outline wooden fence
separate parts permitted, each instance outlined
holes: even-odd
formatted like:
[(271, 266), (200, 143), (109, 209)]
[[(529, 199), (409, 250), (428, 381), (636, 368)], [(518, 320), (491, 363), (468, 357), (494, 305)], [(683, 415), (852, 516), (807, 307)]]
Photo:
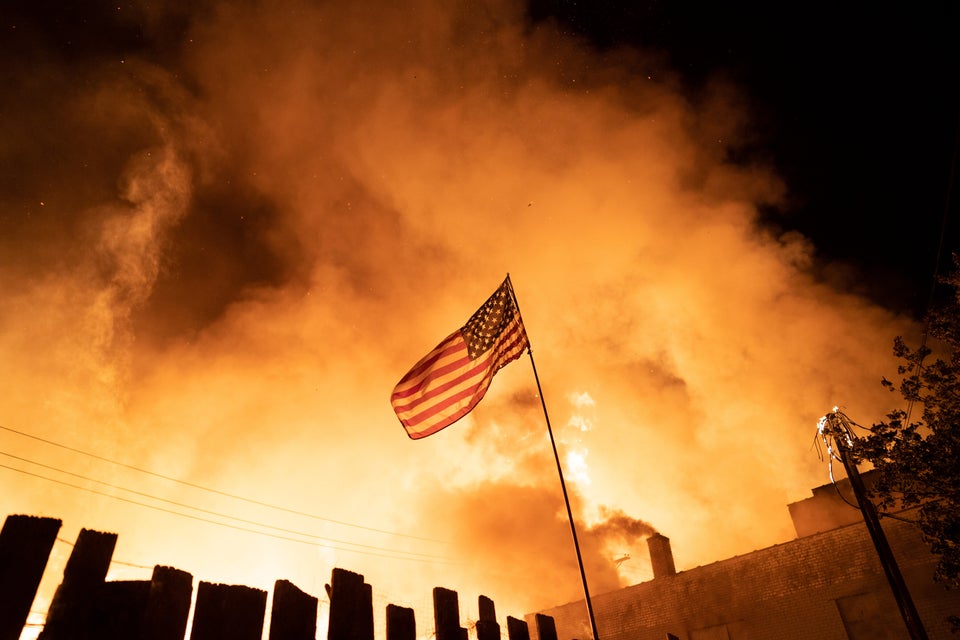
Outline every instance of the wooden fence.
[[(198, 582), (192, 624), (187, 636), (193, 590), (193, 575), (175, 568), (155, 566), (150, 580), (128, 581), (105, 581), (118, 535), (84, 529), (79, 534), (49, 608), (38, 640), (262, 640), (268, 592), (245, 586)], [(62, 522), (53, 518), (13, 515), (7, 517), (0, 533), (0, 640), (19, 640)], [(371, 587), (360, 574), (335, 568), (329, 586), (328, 640), (374, 640), (374, 617)], [(268, 640), (316, 640), (318, 599), (285, 580), (277, 580), (273, 589)], [(434, 619), (436, 640), (467, 640), (467, 629), (460, 625), (458, 593), (437, 586), (433, 591)], [(417, 634), (413, 609), (389, 604), (386, 608), (385, 640), (415, 640)], [(476, 640), (500, 640), (501, 634), (493, 601), (480, 595)], [(508, 640), (531, 640), (526, 621), (507, 616)], [(554, 619), (537, 613), (535, 620), (540, 640), (557, 640)]]

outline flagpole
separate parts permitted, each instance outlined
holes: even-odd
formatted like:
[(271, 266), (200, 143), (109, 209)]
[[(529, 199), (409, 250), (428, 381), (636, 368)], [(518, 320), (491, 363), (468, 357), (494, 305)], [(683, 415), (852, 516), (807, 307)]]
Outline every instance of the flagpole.
[[(527, 336), (527, 347), (538, 391), (555, 460), (572, 535), (573, 539), (589, 617), (594, 640), (599, 640), (599, 636), (585, 573), (582, 557), (567, 490), (564, 479), (560, 460), (544, 398), (530, 344), (529, 336)], [(523, 325), (522, 316), (514, 289), (508, 273), (507, 278), (511, 295), (522, 327)]]

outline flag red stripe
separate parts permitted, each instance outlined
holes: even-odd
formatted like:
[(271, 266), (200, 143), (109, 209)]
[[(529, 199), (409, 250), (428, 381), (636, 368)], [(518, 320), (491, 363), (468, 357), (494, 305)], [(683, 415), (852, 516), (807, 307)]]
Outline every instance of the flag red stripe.
[[(431, 387), (429, 383), (439, 382), (441, 377), (432, 378), (428, 382), (428, 386), (424, 389), (423, 385), (417, 385), (424, 391), (404, 404), (400, 405), (394, 402), (395, 411), (400, 415), (401, 413), (408, 414), (416, 411), (418, 407), (432, 405), (430, 401), (444, 394), (454, 396), (459, 393), (456, 389), (472, 379), (484, 373), (489, 368), (491, 357), (490, 352), (474, 362), (466, 358), (466, 365), (460, 367), (461, 374), (436, 386)], [(478, 384), (473, 384), (466, 389), (475, 390)], [(444, 401), (441, 399), (434, 402), (439, 403)]]
[[(468, 368), (461, 364), (450, 371), (459, 370), (463, 372), (458, 376), (436, 387), (428, 387), (419, 395), (406, 404), (396, 404), (398, 400), (408, 397), (412, 393), (424, 389), (424, 384), (417, 385), (411, 392), (399, 393), (393, 396), (395, 411), (400, 412), (409, 410), (449, 391), (455, 387), (483, 372), (489, 365), (485, 358), (483, 362), (476, 360), (477, 364)], [(428, 384), (432, 381), (424, 381)], [(467, 357), (466, 362), (470, 362)]]
[[(458, 350), (463, 352), (463, 357), (429, 371), (418, 380), (403, 380), (397, 385), (397, 389), (391, 397), (397, 399), (411, 396), (423, 392), (423, 399), (428, 398), (431, 392), (424, 390), (429, 388), (431, 383), (447, 374), (470, 368), (471, 361), (467, 355), (466, 345), (462, 345)], [(402, 387), (408, 387), (402, 390), (398, 390)]]
[[(478, 389), (484, 382), (484, 378), (481, 378), (476, 384), (449, 395), (438, 401), (429, 405), (421, 411), (411, 417), (400, 420), (407, 426), (415, 426), (432, 417), (443, 410), (460, 402), (465, 398), (470, 398), (475, 396)], [(479, 397), (475, 399), (479, 402)]]
[(457, 352), (462, 351), (466, 354), (466, 346), (462, 339), (459, 330), (446, 338), (412, 368), (402, 379), (400, 383), (409, 382), (419, 377), (422, 377), (429, 373), (431, 368), (440, 360)]

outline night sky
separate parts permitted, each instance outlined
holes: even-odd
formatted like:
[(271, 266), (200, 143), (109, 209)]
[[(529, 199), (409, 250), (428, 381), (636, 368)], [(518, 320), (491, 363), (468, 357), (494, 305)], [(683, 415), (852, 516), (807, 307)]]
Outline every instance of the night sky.
[(651, 578), (644, 540), (654, 530), (670, 537), (679, 571), (792, 539), (787, 506), (830, 478), (813, 445), (817, 419), (835, 406), (867, 425), (898, 405), (879, 380), (896, 376), (893, 338), (919, 339), (938, 255), (941, 273), (960, 246), (956, 196), (947, 204), (960, 110), (956, 5), (884, 9), (810, 5), (572, 2), (332, 2), (251, 1), (170, 8), (158, 3), (7, 2), (0, 11), (0, 292), (0, 504), (6, 512), (61, 517), (65, 525), (35, 609), (43, 612), (75, 534), (83, 526), (120, 534), (111, 579), (135, 579), (156, 562), (191, 571), (197, 579), (265, 587), (281, 577), (320, 597), (334, 565), (365, 574), (379, 610), (387, 601), (428, 611), (434, 585), (459, 590), (465, 619), (480, 593), (494, 598), (499, 615), (517, 616), (581, 597), (580, 582), (540, 404), (526, 357), (503, 368), (476, 409), (452, 427), (415, 442), (408, 439), (389, 404), (389, 392), (410, 366), (469, 318), (510, 272), (560, 448), (591, 587), (596, 594)]
[(745, 107), (751, 112), (749, 133), (728, 147), (732, 161), (761, 160), (772, 164), (787, 183), (787, 201), (761, 211), (763, 221), (774, 228), (796, 230), (814, 240), (819, 258), (818, 275), (897, 309), (920, 314), (929, 303), (934, 271), (952, 269), (951, 254), (960, 244), (957, 197), (949, 197), (955, 177), (952, 171), (960, 127), (960, 48), (956, 37), (960, 24), (960, 11), (953, 2), (884, 7), (859, 3), (797, 3), (785, 6), (759, 2), (705, 3), (687, 1), (630, 3), (607, 1), (587, 3), (535, 0), (528, 7), (534, 21), (553, 19), (605, 51), (634, 46), (663, 53), (657, 64), (637, 64), (638, 73), (677, 73), (686, 93), (693, 98), (718, 74), (745, 89)]

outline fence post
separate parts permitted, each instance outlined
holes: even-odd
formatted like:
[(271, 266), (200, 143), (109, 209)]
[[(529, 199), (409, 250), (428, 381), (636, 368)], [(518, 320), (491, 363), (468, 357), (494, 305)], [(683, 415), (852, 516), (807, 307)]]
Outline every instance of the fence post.
[(539, 640), (557, 640), (557, 635), (554, 617), (541, 614), (535, 614), (535, 619), (537, 630)]
[(386, 640), (416, 640), (416, 635), (415, 611), (411, 608), (403, 607), (392, 604), (388, 604), (386, 608)]
[(155, 567), (151, 580), (103, 582), (95, 594), (87, 634), (92, 640), (184, 640), (192, 588), (192, 575), (167, 567)]
[(271, 610), (271, 619), (269, 633), (269, 640), (316, 640), (318, 599), (304, 592), (287, 580), (277, 580), (274, 585), (274, 589)]
[(220, 640), (226, 638), (233, 640), (261, 640), (266, 604), (266, 591), (241, 585), (216, 584), (200, 581), (198, 589), (190, 640)]
[(530, 640), (529, 628), (527, 622), (523, 620), (508, 616), (507, 619), (507, 627), (509, 640)]
[(0, 640), (18, 640), (26, 622), (57, 534), (63, 523), (58, 519), (19, 515), (7, 516), (0, 534)]
[(441, 587), (435, 587), (433, 591), (434, 611), (436, 640), (466, 640), (467, 630), (460, 626), (458, 598), (458, 592)]
[(477, 640), (500, 640), (500, 625), (496, 622), (495, 606), (493, 600), (487, 597), (482, 595), (478, 597), (479, 613), (479, 618), (476, 624)]
[(150, 590), (150, 581), (141, 580), (139, 581), (116, 581), (104, 582), (96, 589), (86, 632), (88, 638), (99, 640), (135, 640), (139, 638)]
[(82, 640), (89, 636), (91, 618), (94, 605), (103, 585), (117, 540), (117, 534), (81, 529), (64, 570), (62, 582), (55, 591), (44, 627), (39, 636), (39, 640)]
[(143, 620), (143, 626), (141, 636), (142, 640), (184, 640), (190, 609), (192, 593), (192, 574), (171, 567), (159, 566), (154, 567), (150, 584), (150, 591)]
[(359, 574), (334, 567), (329, 591), (330, 607), (328, 633), (328, 640), (373, 640), (372, 587), (364, 582), (364, 577)]

